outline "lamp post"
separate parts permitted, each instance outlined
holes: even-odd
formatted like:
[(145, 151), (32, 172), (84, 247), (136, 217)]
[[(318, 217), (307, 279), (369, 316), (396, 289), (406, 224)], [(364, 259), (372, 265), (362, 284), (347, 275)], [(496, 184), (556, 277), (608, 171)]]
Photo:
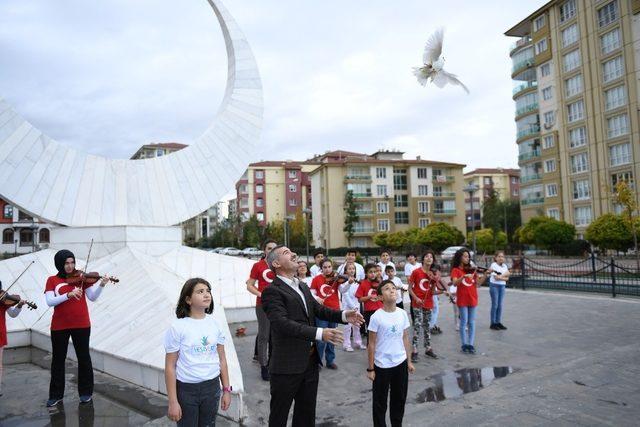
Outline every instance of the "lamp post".
[(310, 255), (309, 250), (309, 228), (308, 230), (309, 222), (309, 216), (312, 212), (312, 210), (308, 208), (304, 208), (302, 211), (305, 217), (305, 230), (306, 252), (306, 262), (309, 263), (309, 259)]
[(472, 242), (473, 258), (475, 261), (476, 251), (476, 243), (475, 222), (475, 218), (473, 198), (474, 193), (478, 190), (478, 186), (472, 183), (471, 183), (462, 189), (469, 194), (470, 202), (471, 215), (472, 233)]
[(285, 246), (289, 247), (289, 242), (290, 238), (289, 234), (289, 221), (293, 220), (296, 218), (292, 215), (288, 215), (284, 217), (285, 226), (284, 229), (284, 237), (285, 243), (284, 241)]

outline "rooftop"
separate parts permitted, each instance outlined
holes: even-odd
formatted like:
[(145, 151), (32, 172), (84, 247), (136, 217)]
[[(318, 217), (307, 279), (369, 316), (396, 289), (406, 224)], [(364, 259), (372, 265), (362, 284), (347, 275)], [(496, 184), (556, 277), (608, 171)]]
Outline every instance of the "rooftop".
[(557, 2), (557, 0), (551, 0), (533, 12), (517, 24), (508, 30), (504, 33), (506, 36), (521, 37), (531, 34), (531, 21), (538, 16), (542, 12), (549, 8), (552, 4)]
[(520, 176), (520, 169), (504, 168), (479, 168), (474, 170), (473, 170), (464, 174), (465, 177), (474, 175), (485, 174), (506, 174), (512, 176)]

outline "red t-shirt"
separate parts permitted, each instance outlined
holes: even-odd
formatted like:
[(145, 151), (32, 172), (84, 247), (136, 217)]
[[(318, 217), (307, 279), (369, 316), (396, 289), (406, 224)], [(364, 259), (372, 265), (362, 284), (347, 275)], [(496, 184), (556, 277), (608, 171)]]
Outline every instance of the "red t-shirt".
[[(86, 301), (86, 295), (84, 291), (80, 299), (71, 298), (55, 306), (51, 323), (51, 330), (58, 330), (82, 328), (87, 328), (91, 327), (88, 309)], [(66, 279), (61, 278), (57, 276), (52, 276), (46, 281), (45, 292), (53, 290), (56, 296), (65, 294), (74, 290), (75, 287), (66, 283)], [(84, 283), (83, 290), (93, 286)]]
[(6, 318), (6, 312), (9, 307), (3, 303), (0, 306), (0, 348), (1, 348), (7, 345), (7, 339)]
[(421, 268), (416, 268), (411, 274), (409, 281), (412, 285), (412, 291), (419, 299), (423, 301), (423, 305), (418, 305), (417, 300), (413, 298), (412, 307), (417, 308), (432, 309), (434, 308), (433, 299), (433, 295), (431, 289), (432, 280), (429, 279), (427, 273)]
[[(476, 286), (477, 280), (477, 273), (474, 273), (472, 279), (464, 278), (462, 280), (457, 286), (456, 302), (458, 307), (474, 307), (478, 305), (478, 295)], [(459, 268), (451, 268), (451, 279), (462, 278), (465, 274), (463, 270)]]
[[(377, 288), (379, 283), (375, 282), (370, 282), (366, 279), (361, 281), (359, 286), (355, 294), (356, 298), (360, 299), (359, 298), (367, 296), (378, 296)], [(376, 301), (369, 301), (364, 302), (364, 311), (374, 311), (383, 307), (384, 303), (380, 300)]]
[[(275, 276), (273, 272), (269, 269), (268, 265), (265, 260), (266, 259), (262, 259), (255, 263), (251, 269), (250, 278), (256, 280), (258, 284), (258, 291), (262, 293), (267, 286), (274, 280)], [(256, 306), (261, 306), (261, 298), (257, 296), (256, 301)]]
[(340, 308), (339, 294), (336, 287), (326, 284), (327, 281), (325, 276), (323, 274), (319, 274), (313, 278), (310, 288), (313, 290), (315, 290), (318, 297), (324, 299), (323, 305), (327, 307), (332, 309), (339, 310)]

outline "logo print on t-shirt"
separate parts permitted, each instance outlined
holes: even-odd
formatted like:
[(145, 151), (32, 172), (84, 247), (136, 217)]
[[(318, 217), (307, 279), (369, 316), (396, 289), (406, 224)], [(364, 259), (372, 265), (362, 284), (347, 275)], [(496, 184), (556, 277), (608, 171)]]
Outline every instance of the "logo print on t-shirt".
[(368, 292), (367, 295), (370, 297), (377, 296), (378, 294), (376, 289), (371, 288)]
[(464, 276), (461, 282), (463, 285), (469, 287), (474, 286), (473, 279), (470, 279)]
[(203, 336), (201, 340), (202, 345), (205, 346), (209, 344), (208, 339), (208, 337), (207, 336)]
[[(331, 286), (327, 284), (324, 284), (320, 286), (320, 292), (321, 296), (325, 298), (332, 295), (334, 293), (332, 288)], [(329, 288), (327, 292), (324, 287)]]
[(391, 329), (391, 330), (392, 333), (396, 333), (397, 332), (397, 328), (396, 325), (393, 325)]
[(268, 283), (272, 283), (273, 279), (273, 272), (269, 269), (265, 269), (264, 271), (263, 269), (262, 276), (263, 280)]
[(424, 285), (425, 282), (428, 282), (428, 279), (424, 278), (426, 279), (421, 279), (419, 283), (419, 287), (422, 291), (427, 292), (428, 290), (428, 288), (425, 288)]

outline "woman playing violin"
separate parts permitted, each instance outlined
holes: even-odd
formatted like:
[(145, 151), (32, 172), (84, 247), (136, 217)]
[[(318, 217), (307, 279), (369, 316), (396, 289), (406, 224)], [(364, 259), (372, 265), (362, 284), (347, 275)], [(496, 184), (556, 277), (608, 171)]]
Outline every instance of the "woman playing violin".
[(411, 358), (412, 362), (418, 362), (418, 350), (419, 338), (422, 333), (424, 339), (425, 355), (434, 358), (438, 356), (432, 351), (430, 336), (430, 329), (429, 325), (431, 320), (432, 312), (434, 306), (433, 296), (442, 292), (435, 286), (441, 279), (440, 271), (435, 263), (435, 254), (431, 249), (427, 249), (422, 257), (422, 267), (414, 269), (408, 280), (409, 284), (409, 291), (412, 298), (412, 304), (414, 311), (414, 315), (412, 345), (412, 353)]
[(96, 301), (106, 283), (111, 279), (107, 276), (97, 279), (76, 270), (75, 256), (70, 250), (61, 250), (54, 255), (54, 264), (59, 273), (48, 278), (45, 289), (46, 304), (50, 307), (54, 307), (51, 325), (52, 358), (51, 367), (51, 379), (47, 407), (52, 407), (63, 401), (65, 383), (65, 362), (69, 339), (72, 339), (78, 362), (78, 390), (81, 404), (91, 403), (94, 383), (92, 365), (89, 349), (90, 330), (91, 326), (86, 300)]
[(19, 298), (17, 302), (7, 298), (8, 294), (2, 290), (2, 283), (0, 280), (0, 396), (2, 396), (2, 386), (3, 366), (2, 362), (3, 358), (3, 349), (7, 344), (6, 313), (13, 318), (17, 317), (20, 314), (22, 306), (27, 302)]

